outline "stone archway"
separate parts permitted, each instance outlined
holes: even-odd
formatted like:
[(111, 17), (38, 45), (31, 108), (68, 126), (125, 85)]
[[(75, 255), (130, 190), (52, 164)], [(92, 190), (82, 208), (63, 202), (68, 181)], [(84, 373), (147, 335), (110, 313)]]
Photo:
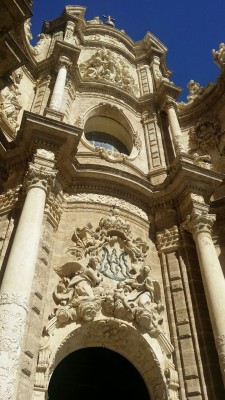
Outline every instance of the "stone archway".
[[(90, 322), (80, 325), (73, 323), (60, 328), (54, 327), (42, 348), (39, 355), (39, 363), (37, 367), (37, 373), (36, 386), (33, 399), (37, 399), (42, 400), (47, 399), (47, 394), (49, 383), (56, 368), (65, 357), (77, 350), (92, 347), (97, 347), (106, 348), (115, 352), (126, 358), (134, 367), (138, 371), (146, 386), (149, 394), (149, 398), (153, 400), (166, 400), (177, 397), (170, 397), (171, 392), (169, 379), (165, 377), (165, 371), (169, 369), (169, 364), (165, 364), (165, 356), (162, 352), (157, 339), (151, 338), (149, 343), (149, 338), (144, 336), (136, 329), (128, 323), (114, 319), (108, 318)], [(176, 396), (176, 390), (172, 392)]]
[(101, 347), (90, 347), (75, 351), (64, 358), (54, 371), (49, 384), (48, 391), (48, 396), (49, 400), (69, 400), (75, 397), (80, 400), (88, 400), (86, 399), (99, 400), (112, 399), (123, 400), (126, 398), (135, 398), (143, 400), (150, 400), (149, 394), (146, 385), (138, 372), (130, 362), (126, 358), (111, 350)]

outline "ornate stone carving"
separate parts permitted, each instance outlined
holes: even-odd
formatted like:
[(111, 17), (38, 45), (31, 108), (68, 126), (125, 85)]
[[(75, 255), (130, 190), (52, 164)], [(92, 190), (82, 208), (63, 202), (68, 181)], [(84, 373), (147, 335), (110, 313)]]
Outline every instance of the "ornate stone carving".
[(104, 23), (100, 20), (99, 16), (94, 17), (92, 20), (88, 20), (87, 23), (87, 24), (94, 25), (98, 24), (102, 24)]
[(51, 36), (48, 34), (42, 33), (38, 35), (38, 39), (39, 39), (37, 43), (34, 47), (33, 49), (35, 53), (36, 57), (41, 56), (41, 58), (45, 58), (42, 56), (46, 55), (50, 45), (51, 40)]
[(109, 83), (115, 85), (132, 94), (137, 95), (137, 87), (135, 84), (134, 78), (132, 77), (128, 63), (119, 55), (116, 56), (112, 51), (102, 48), (97, 51), (92, 57), (85, 62), (79, 65), (79, 67), (83, 78), (87, 80), (91, 80)]
[(206, 211), (193, 210), (191, 215), (187, 216), (186, 220), (182, 225), (183, 228), (188, 231), (192, 233), (193, 237), (194, 237), (199, 234), (199, 233), (204, 232), (211, 234), (213, 225), (216, 219), (216, 216), (212, 214), (208, 214)]
[(67, 250), (67, 254), (75, 256), (75, 260), (55, 269), (61, 278), (54, 292), (53, 296), (57, 306), (54, 310), (52, 318), (56, 318), (59, 324), (82, 320), (91, 322), (100, 313), (136, 323), (153, 335), (159, 335), (163, 319), (161, 314), (164, 308), (161, 303), (161, 297), (159, 283), (151, 278), (151, 268), (145, 263), (148, 247), (144, 241), (140, 238), (133, 239), (131, 235), (130, 226), (128, 222), (122, 218), (114, 211), (112, 214), (100, 220), (98, 228), (94, 231), (91, 224), (82, 229), (77, 228), (73, 236), (74, 245)]
[(140, 208), (122, 199), (120, 199), (106, 195), (102, 195), (93, 193), (82, 193), (74, 195), (69, 195), (65, 194), (64, 196), (68, 202), (88, 202), (100, 204), (105, 204), (110, 206), (119, 208), (130, 212), (146, 221), (148, 221), (148, 215)]
[(9, 304), (15, 304), (23, 308), (27, 311), (28, 305), (28, 297), (23, 295), (23, 293), (17, 292), (11, 292), (9, 293), (4, 293), (0, 294), (0, 305)]
[(10, 400), (12, 399), (15, 385), (16, 374), (18, 369), (18, 356), (22, 343), (22, 337), (26, 316), (25, 305), (27, 308), (27, 300), (21, 295), (17, 293), (13, 293), (9, 294), (4, 294), (1, 296), (0, 317), (0, 377), (1, 375), (0, 384), (0, 399)]
[(47, 160), (54, 160), (55, 158), (55, 154), (51, 151), (47, 150), (43, 148), (38, 148), (36, 151), (36, 155), (43, 158)]
[(217, 52), (214, 48), (212, 51), (213, 57), (216, 64), (222, 69), (225, 63), (225, 44), (223, 43), (222, 42), (219, 46), (219, 50)]
[(54, 194), (50, 192), (48, 197), (47, 198), (46, 202), (45, 213), (53, 225), (56, 230), (57, 228), (61, 217), (62, 211), (61, 203), (60, 201)]
[(194, 156), (194, 157), (193, 164), (194, 164), (203, 168), (207, 169), (211, 169), (211, 158), (210, 156), (206, 154), (207, 155), (200, 156), (196, 153), (192, 155)]
[[(73, 351), (82, 347), (95, 346), (103, 346), (118, 352), (129, 359), (139, 371), (145, 379), (149, 392), (158, 400), (173, 399), (177, 399), (177, 387), (171, 383), (175, 381), (176, 374), (171, 361), (169, 361), (170, 355), (166, 349), (161, 351), (153, 349), (149, 340), (127, 322), (112, 318), (106, 318), (80, 325), (63, 327), (51, 334), (50, 339), (45, 340), (39, 354), (39, 362), (37, 367), (36, 386), (40, 387), (47, 388), (50, 376), (55, 367), (65, 356)], [(166, 385), (166, 379), (163, 370), (167, 371), (170, 367), (169, 377)]]
[[(195, 101), (195, 100), (200, 98), (210, 92), (214, 88), (215, 84), (216, 83), (211, 82), (209, 83), (204, 87), (200, 86), (200, 84), (199, 83), (194, 81), (195, 80), (190, 80), (190, 81), (187, 86), (188, 90), (189, 90), (189, 94), (187, 97), (187, 99), (189, 103)], [(179, 103), (182, 104), (186, 104), (184, 103)]]
[(166, 229), (162, 232), (157, 233), (157, 247), (159, 252), (163, 252), (175, 250), (179, 245), (180, 241), (180, 237), (178, 228), (175, 224), (172, 228), (168, 229)]
[(19, 196), (20, 188), (21, 190), (21, 185), (19, 185), (12, 189), (8, 189), (6, 193), (1, 195), (0, 196), (0, 211), (4, 211), (12, 209), (18, 200)]
[(218, 336), (215, 341), (221, 365), (225, 373), (225, 333), (224, 335)]
[(52, 170), (48, 168), (44, 167), (40, 167), (35, 165), (31, 163), (29, 163), (29, 168), (25, 178), (25, 183), (28, 190), (32, 187), (38, 187), (43, 189), (47, 192), (49, 192), (53, 188), (57, 171), (56, 170)]
[(17, 119), (18, 119), (18, 115), (21, 109), (22, 109), (21, 98), (21, 93), (19, 89), (19, 85), (22, 77), (22, 72), (19, 68), (19, 70), (14, 71), (11, 77), (13, 83), (1, 91), (0, 96), (0, 114), (4, 120), (5, 119), (8, 122), (11, 127), (11, 128), (15, 130), (18, 126)]
[(71, 21), (68, 21), (66, 26), (66, 30), (64, 38), (64, 42), (65, 41), (72, 44), (78, 44), (76, 38), (74, 37), (75, 23)]
[(190, 81), (187, 86), (187, 87), (189, 91), (189, 95), (187, 96), (187, 100), (189, 101), (193, 101), (194, 99), (199, 97), (200, 93), (202, 88), (199, 83), (194, 81), (195, 80), (190, 80)]
[(190, 130), (190, 137), (192, 142), (196, 145), (195, 150), (200, 148), (202, 150), (210, 152), (210, 150), (217, 146), (218, 144), (221, 133), (218, 121), (216, 120), (214, 116), (210, 116), (212, 117), (205, 117), (200, 119), (197, 124), (194, 128)]

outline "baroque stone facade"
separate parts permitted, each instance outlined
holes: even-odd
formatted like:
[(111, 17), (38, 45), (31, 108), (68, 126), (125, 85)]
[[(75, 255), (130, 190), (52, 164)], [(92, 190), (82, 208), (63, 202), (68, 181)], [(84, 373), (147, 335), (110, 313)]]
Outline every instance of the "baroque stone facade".
[(51, 379), (58, 365), (76, 350), (91, 347), (104, 347), (122, 355), (139, 371), (151, 400), (223, 400), (225, 395), (225, 242), (224, 238), (225, 204), (224, 168), (225, 164), (225, 67), (225, 44), (221, 44), (218, 51), (213, 50), (213, 58), (221, 70), (217, 83), (202, 87), (192, 79), (188, 85), (189, 93), (186, 104), (177, 102), (181, 89), (172, 82), (165, 60), (167, 48), (149, 32), (138, 44), (115, 27), (111, 18), (105, 24), (97, 17), (90, 21), (85, 20), (85, 6), (67, 6), (57, 20), (45, 22), (36, 47), (31, 46), (30, 1), (20, 0), (20, 12), (4, 2), (5, 34), (1, 45), (7, 49), (0, 67), (0, 123), (1, 133), (0, 166), (1, 170), (0, 221), (0, 398), (7, 400), (46, 400)]

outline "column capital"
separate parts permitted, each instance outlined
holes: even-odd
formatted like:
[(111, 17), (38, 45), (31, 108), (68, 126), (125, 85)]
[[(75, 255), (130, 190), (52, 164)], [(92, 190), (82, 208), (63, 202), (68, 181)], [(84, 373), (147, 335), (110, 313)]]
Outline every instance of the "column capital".
[(177, 104), (175, 100), (171, 97), (169, 96), (165, 96), (164, 101), (163, 108), (167, 111), (172, 108), (176, 111), (177, 111)]
[(28, 170), (25, 179), (25, 184), (28, 192), (31, 188), (38, 188), (42, 189), (47, 193), (48, 193), (53, 189), (57, 172), (57, 170), (33, 164), (30, 161)]
[(207, 233), (211, 235), (213, 225), (216, 219), (216, 215), (212, 214), (208, 214), (206, 211), (194, 210), (193, 210), (191, 215), (188, 215), (186, 219), (182, 224), (183, 228), (188, 231), (192, 234), (194, 239), (200, 233)]
[(61, 56), (60, 56), (57, 62), (56, 66), (56, 70), (59, 71), (60, 69), (60, 68), (64, 67), (68, 70), (69, 70), (72, 64), (72, 62), (69, 57), (63, 55)]

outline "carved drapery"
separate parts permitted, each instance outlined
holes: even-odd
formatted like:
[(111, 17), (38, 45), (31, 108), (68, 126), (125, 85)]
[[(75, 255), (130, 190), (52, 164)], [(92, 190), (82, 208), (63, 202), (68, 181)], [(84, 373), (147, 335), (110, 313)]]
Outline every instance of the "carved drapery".
[(183, 228), (191, 232), (195, 241), (204, 288), (209, 311), (211, 321), (220, 361), (221, 370), (224, 382), (225, 382), (224, 346), (218, 348), (218, 343), (217, 338), (223, 337), (225, 333), (225, 319), (220, 317), (225, 314), (225, 284), (223, 272), (213, 242), (211, 234), (213, 225), (215, 221), (215, 215), (211, 215), (204, 211), (193, 210), (192, 214), (187, 217), (186, 221), (182, 224)]

